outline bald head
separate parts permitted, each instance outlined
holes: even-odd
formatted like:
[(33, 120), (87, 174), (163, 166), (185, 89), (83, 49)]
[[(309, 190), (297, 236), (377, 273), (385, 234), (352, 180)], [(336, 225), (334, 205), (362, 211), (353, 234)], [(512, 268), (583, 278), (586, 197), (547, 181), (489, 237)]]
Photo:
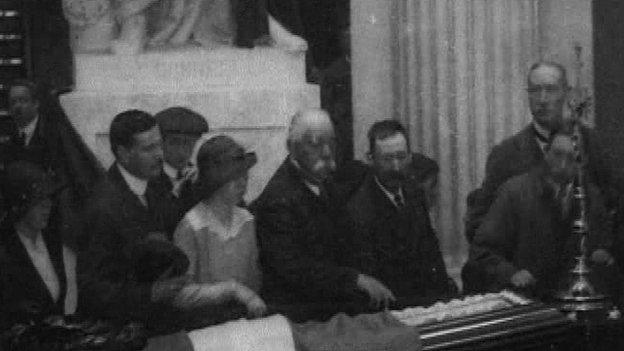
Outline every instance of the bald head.
[(334, 129), (330, 118), (327, 112), (321, 109), (308, 109), (297, 112), (292, 118), (288, 135), (288, 141), (289, 143), (302, 141), (306, 134), (312, 133), (315, 134), (329, 134), (334, 135)]
[(541, 61), (534, 64), (530, 67), (529, 72), (527, 79), (529, 84), (534, 83), (539, 83), (535, 80), (543, 79), (543, 77), (549, 77), (549, 82), (557, 82), (563, 86), (568, 86), (567, 72), (566, 68), (562, 65), (558, 63), (554, 62), (546, 61)]
[(335, 137), (333, 125), (328, 114), (324, 110), (318, 109), (302, 110), (293, 116), (289, 130), (287, 143), (289, 154), (297, 163), (300, 167), (308, 181), (315, 183), (319, 183), (325, 180), (336, 167), (335, 158)]

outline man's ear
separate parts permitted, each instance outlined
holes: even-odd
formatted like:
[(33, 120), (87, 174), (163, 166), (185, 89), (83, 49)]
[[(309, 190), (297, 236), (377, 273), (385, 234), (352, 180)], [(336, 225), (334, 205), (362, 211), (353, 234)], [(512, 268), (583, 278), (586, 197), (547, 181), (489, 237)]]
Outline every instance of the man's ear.
[(117, 156), (117, 160), (120, 164), (125, 165), (129, 162), (130, 154), (130, 150), (123, 146), (122, 145), (118, 145), (116, 150)]

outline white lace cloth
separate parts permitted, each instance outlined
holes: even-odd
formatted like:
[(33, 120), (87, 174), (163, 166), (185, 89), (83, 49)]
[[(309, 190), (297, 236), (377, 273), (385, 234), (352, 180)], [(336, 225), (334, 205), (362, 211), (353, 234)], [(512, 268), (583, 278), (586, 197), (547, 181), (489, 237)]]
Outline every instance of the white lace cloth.
[(285, 317), (279, 315), (275, 315), (266, 318), (251, 320), (242, 319), (215, 326), (189, 332), (188, 336), (192, 344), (195, 351), (295, 351), (294, 342), (290, 325)]

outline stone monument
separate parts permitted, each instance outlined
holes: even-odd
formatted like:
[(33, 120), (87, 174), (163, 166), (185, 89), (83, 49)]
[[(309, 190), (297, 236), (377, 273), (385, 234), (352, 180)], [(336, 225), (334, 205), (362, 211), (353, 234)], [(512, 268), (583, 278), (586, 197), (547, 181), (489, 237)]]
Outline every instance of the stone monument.
[[(108, 130), (113, 117), (118, 113), (128, 109), (140, 109), (153, 113), (172, 106), (185, 106), (205, 116), (212, 132), (229, 134), (248, 148), (257, 152), (259, 161), (250, 174), (248, 200), (256, 198), (286, 155), (285, 144), (290, 117), (299, 109), (320, 106), (318, 86), (305, 83), (305, 41), (289, 33), (269, 17), (269, 29), (272, 42), (252, 49), (237, 48), (230, 45), (218, 45), (209, 48), (191, 43), (177, 44), (161, 40), (164, 36), (159, 36), (158, 45), (149, 42), (156, 36), (148, 37), (142, 24), (146, 19), (146, 7), (162, 1), (180, 2), (190, 5), (198, 0), (64, 0), (64, 10), (72, 26), (72, 40), (74, 44), (75, 78), (75, 90), (60, 97), (61, 103), (71, 121), (101, 162), (108, 168), (113, 159), (108, 141)], [(121, 30), (117, 11), (125, 4), (127, 13), (139, 14), (143, 19), (133, 19), (143, 32)]]

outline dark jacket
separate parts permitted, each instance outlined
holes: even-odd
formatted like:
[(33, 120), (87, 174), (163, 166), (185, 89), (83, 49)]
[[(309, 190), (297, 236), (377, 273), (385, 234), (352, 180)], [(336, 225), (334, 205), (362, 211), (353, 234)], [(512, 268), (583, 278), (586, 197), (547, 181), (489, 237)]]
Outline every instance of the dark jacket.
[(357, 267), (362, 269), (363, 273), (369, 274), (384, 283), (397, 297), (399, 305), (421, 300), (436, 300), (455, 293), (450, 279), (447, 274), (435, 233), (431, 225), (425, 201), (424, 194), (417, 184), (408, 182), (402, 189), (405, 205), (399, 210), (390, 200), (377, 183), (373, 175), (369, 174), (360, 188), (349, 201), (348, 209), (357, 226), (354, 250), (360, 254)]
[[(99, 162), (85, 144), (61, 108), (56, 97), (47, 96), (40, 101), (38, 122), (30, 143), (25, 147), (17, 143), (18, 130), (10, 118), (0, 121), (0, 182), (3, 175), (3, 170), (9, 163), (19, 160), (25, 160), (33, 162), (50, 174), (55, 181), (66, 186), (57, 198), (57, 204), (61, 225), (60, 229), (65, 239), (66, 244), (73, 246), (74, 234), (80, 232), (83, 225), (83, 209), (95, 186), (103, 177), (104, 171)], [(0, 205), (2, 201), (0, 193)]]
[(174, 226), (168, 222), (175, 211), (165, 193), (157, 192), (153, 195), (155, 199), (149, 203), (156, 204), (148, 209), (141, 204), (140, 200), (130, 189), (114, 163), (104, 180), (97, 187), (87, 210), (87, 231), (81, 241), (83, 252), (79, 257), (78, 272), (80, 297), (79, 308), (83, 313), (115, 319), (160, 322), (154, 315), (162, 312), (162, 307), (151, 303), (152, 282), (140, 282), (136, 276), (133, 264), (137, 250), (146, 240), (151, 232), (160, 232), (170, 236), (166, 229)]
[(25, 323), (35, 319), (44, 318), (51, 315), (62, 315), (64, 311), (64, 304), (66, 292), (67, 282), (63, 258), (63, 244), (59, 235), (52, 229), (44, 230), (43, 235), (52, 263), (60, 284), (60, 295), (57, 301), (55, 302), (33, 263), (26, 249), (20, 240), (11, 221), (6, 221), (1, 225), (0, 240), (0, 331), (9, 328), (16, 323)]
[[(152, 183), (170, 202), (171, 208), (171, 213), (170, 217), (167, 221), (167, 227), (166, 229), (167, 233), (173, 234), (178, 224), (187, 212), (196, 205), (200, 201), (194, 191), (193, 186), (190, 181), (187, 181), (182, 185), (179, 196), (176, 196), (172, 193), (173, 185), (172, 181), (166, 173), (162, 172), (159, 178), (155, 179)], [(172, 236), (168, 238), (172, 241)]]
[[(567, 215), (562, 215), (561, 205), (555, 199), (555, 192), (551, 186), (545, 182), (543, 167), (538, 167), (529, 172), (511, 179), (501, 186), (499, 193), (477, 232), (469, 251), (469, 260), (464, 269), (465, 286), (470, 290), (499, 290), (509, 285), (511, 276), (520, 270), (527, 269), (537, 280), (535, 292), (541, 295), (556, 289), (565, 273), (573, 265), (573, 257), (578, 255), (579, 238), (571, 233), (574, 211), (570, 210)], [(590, 237), (588, 241), (589, 253), (598, 248), (609, 249), (612, 243), (611, 233), (608, 226), (604, 204), (597, 188), (593, 186), (587, 186), (588, 202), (588, 217)]]
[(347, 244), (353, 230), (342, 201), (336, 197), (331, 184), (326, 185), (326, 196), (316, 196), (305, 184), (296, 168), (288, 158), (277, 170), (258, 199), (250, 207), (255, 216), (261, 263), (263, 272), (263, 296), (267, 301), (283, 303), (330, 302), (337, 300), (349, 300), (356, 295), (356, 280), (358, 272), (346, 265), (350, 261), (347, 256), (353, 251)]
[(39, 119), (30, 143), (25, 147), (17, 144), (18, 129), (10, 119), (3, 120), (0, 124), (0, 171), (10, 162), (18, 160), (25, 160), (33, 162), (52, 174), (58, 182), (66, 184), (71, 191), (72, 199), (81, 201), (89, 197), (91, 191), (104, 174), (104, 170), (78, 134), (58, 103), (58, 99), (52, 96), (48, 96), (40, 101), (39, 114)]
[[(544, 157), (543, 153), (536, 139), (535, 132), (532, 126), (528, 126), (513, 136), (504, 140), (493, 148), (487, 159), (485, 178), (480, 188), (472, 192), (468, 197), (466, 235), (469, 242), (473, 239), (474, 234), (495, 198), (498, 188), (506, 181), (512, 177), (528, 172), (533, 167), (538, 166)], [(607, 195), (613, 193), (613, 189), (621, 191), (621, 185), (617, 183), (613, 168), (596, 132), (587, 128), (581, 128), (587, 152), (588, 160), (586, 167), (588, 179), (600, 188), (603, 193)], [(612, 202), (611, 198), (605, 200)]]

